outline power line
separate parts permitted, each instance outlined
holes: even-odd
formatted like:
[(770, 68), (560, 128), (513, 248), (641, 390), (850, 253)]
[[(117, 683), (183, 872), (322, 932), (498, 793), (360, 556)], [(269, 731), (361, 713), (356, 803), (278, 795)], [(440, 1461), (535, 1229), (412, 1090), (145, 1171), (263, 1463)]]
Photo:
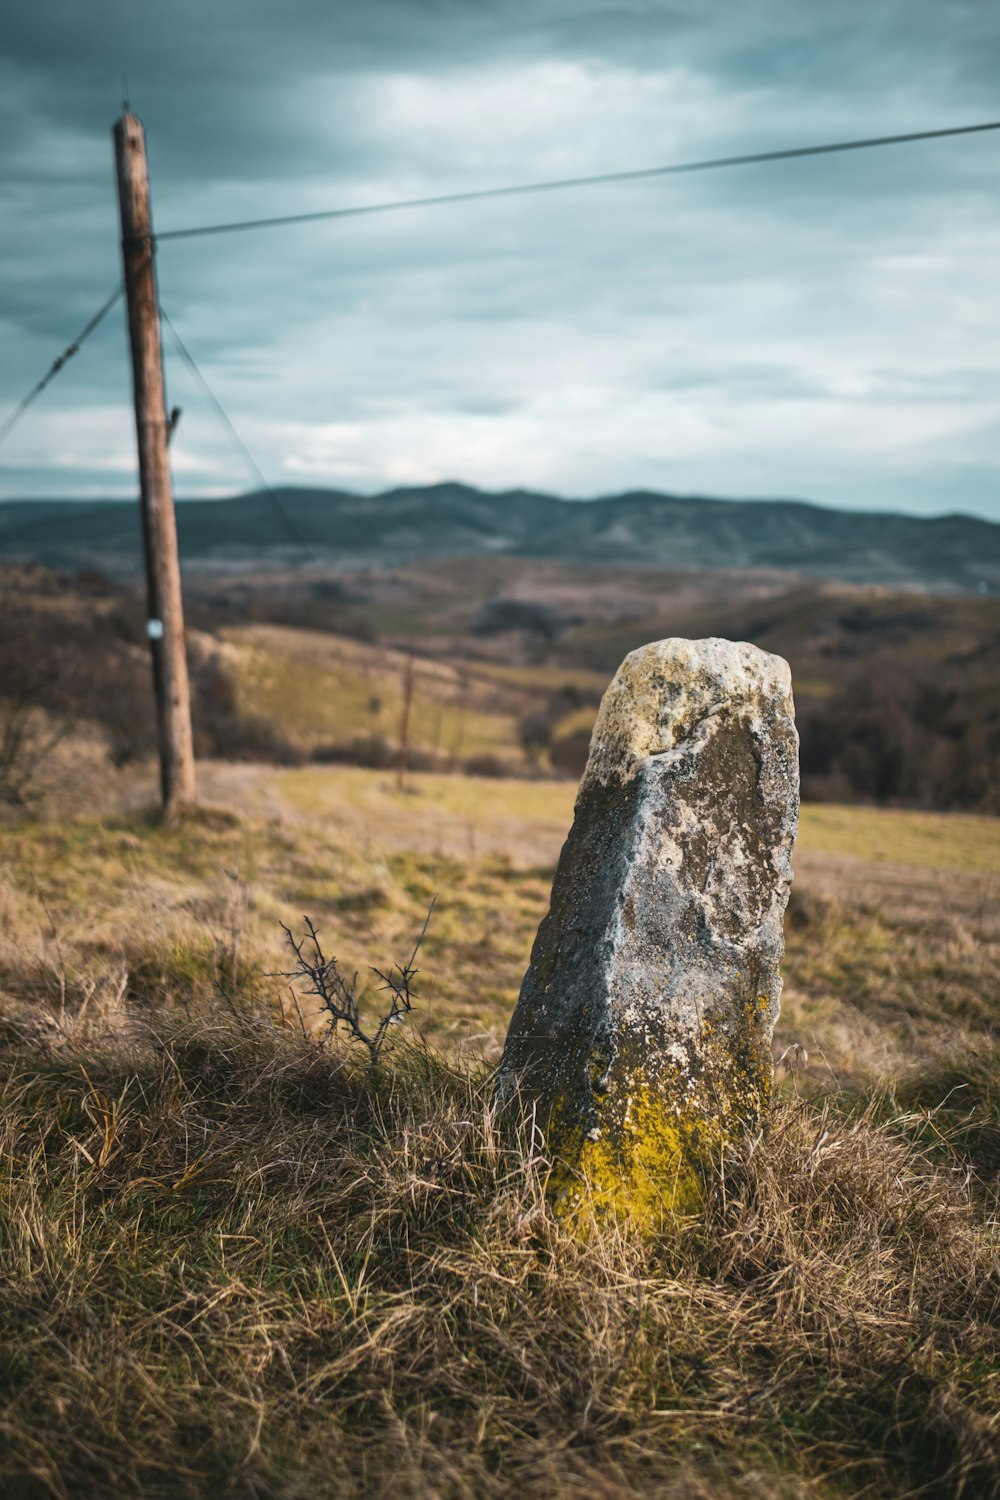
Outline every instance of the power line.
[(43, 391), (70, 359), (78, 352), (80, 347), (95, 330), (123, 294), (124, 288), (120, 284), (113, 293), (77, 336), (57, 358), (45, 375), (22, 400), (0, 428), (0, 443), (6, 438), (31, 404)]
[(154, 235), (157, 242), (371, 215), (420, 208), (444, 206), (473, 201), (565, 190), (855, 151), (1000, 130), (1000, 121), (963, 126), (708, 159), (684, 163), (526, 184), (458, 192), (419, 198), (165, 231)]
[(304, 537), (278, 495), (266, 478), (257, 462), (217, 397), (161, 304), (159, 308), (160, 315), (170, 334), (180, 355), (193, 373), (212, 405), (216, 413), (243, 454), (260, 484), (271, 500), (283, 520), (291, 538), (295, 544), (308, 551), (312, 550), (311, 545)]

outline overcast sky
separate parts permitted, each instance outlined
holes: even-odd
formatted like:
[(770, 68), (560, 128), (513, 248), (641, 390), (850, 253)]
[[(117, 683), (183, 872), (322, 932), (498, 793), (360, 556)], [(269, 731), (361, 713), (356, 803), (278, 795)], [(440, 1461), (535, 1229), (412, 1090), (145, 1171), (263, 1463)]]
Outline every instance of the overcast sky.
[[(731, 496), (791, 496), (851, 507), (980, 513), (1000, 521), (1000, 133), (851, 155), (162, 245), (158, 257), (161, 301), (271, 482), (369, 489), (455, 478), (492, 488), (523, 486), (582, 496), (640, 487)], [(749, 0), (594, 0), (144, 0), (11, 0), (0, 34), (0, 406), (8, 411), (112, 290), (120, 273), (110, 132), (127, 72), (131, 103), (147, 126), (156, 228), (172, 228), (1000, 118), (1000, 9), (994, 0)], [(137, 484), (123, 312), (119, 307), (0, 448), (0, 497), (132, 495)], [(252, 472), (167, 344), (168, 397), (185, 409), (173, 452), (179, 495), (229, 494), (256, 486)]]

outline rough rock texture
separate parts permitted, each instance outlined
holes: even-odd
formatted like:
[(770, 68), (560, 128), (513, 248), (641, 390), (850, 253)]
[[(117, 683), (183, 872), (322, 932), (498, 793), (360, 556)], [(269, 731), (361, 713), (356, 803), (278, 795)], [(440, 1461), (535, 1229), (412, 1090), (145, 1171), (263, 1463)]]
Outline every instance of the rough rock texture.
[(750, 645), (716, 639), (660, 641), (629, 654), (603, 698), (570, 832), (555, 874), (550, 910), (539, 930), (505, 1046), (499, 1081), (500, 1096), (533, 1109), (555, 1163), (551, 1181), (557, 1204), (571, 1214), (584, 1200), (653, 1228), (667, 1214), (696, 1207), (706, 1171), (725, 1149), (758, 1130), (771, 1085), (770, 1041), (779, 1006), (783, 928), (798, 810), (798, 753), (788, 664)]

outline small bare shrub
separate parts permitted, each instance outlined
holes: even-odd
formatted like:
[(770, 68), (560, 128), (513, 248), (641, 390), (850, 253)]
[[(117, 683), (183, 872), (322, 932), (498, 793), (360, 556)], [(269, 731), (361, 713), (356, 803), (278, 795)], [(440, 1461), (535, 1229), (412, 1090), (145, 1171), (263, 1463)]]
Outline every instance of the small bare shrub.
[(304, 916), (305, 935), (298, 939), (284, 923), (280, 924), (295, 956), (296, 966), (292, 971), (282, 971), (281, 976), (291, 981), (304, 982), (307, 993), (316, 996), (328, 1018), (329, 1032), (335, 1032), (338, 1025), (343, 1023), (351, 1040), (361, 1042), (368, 1050), (371, 1068), (375, 1068), (390, 1027), (402, 1023), (411, 1011), (416, 994), (413, 981), (417, 973), (416, 960), (427, 930), (435, 902), (433, 898), (409, 959), (404, 965), (391, 965), (386, 972), (373, 966), (372, 971), (381, 982), (380, 989), (387, 997), (387, 1006), (372, 1028), (366, 1029), (361, 1016), (357, 971), (348, 982), (341, 971), (336, 957), (326, 958), (313, 920)]

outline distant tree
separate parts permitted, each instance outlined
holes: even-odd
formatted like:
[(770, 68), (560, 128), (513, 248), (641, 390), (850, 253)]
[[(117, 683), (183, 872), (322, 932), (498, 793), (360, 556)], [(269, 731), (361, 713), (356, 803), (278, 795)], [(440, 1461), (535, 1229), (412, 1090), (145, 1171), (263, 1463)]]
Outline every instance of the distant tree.
[(837, 695), (803, 709), (799, 721), (804, 795), (819, 799), (852, 799), (887, 804), (995, 810), (1000, 779), (1000, 707), (993, 692), (985, 702), (983, 691), (956, 681), (942, 682), (939, 668), (916, 667), (855, 674)]

